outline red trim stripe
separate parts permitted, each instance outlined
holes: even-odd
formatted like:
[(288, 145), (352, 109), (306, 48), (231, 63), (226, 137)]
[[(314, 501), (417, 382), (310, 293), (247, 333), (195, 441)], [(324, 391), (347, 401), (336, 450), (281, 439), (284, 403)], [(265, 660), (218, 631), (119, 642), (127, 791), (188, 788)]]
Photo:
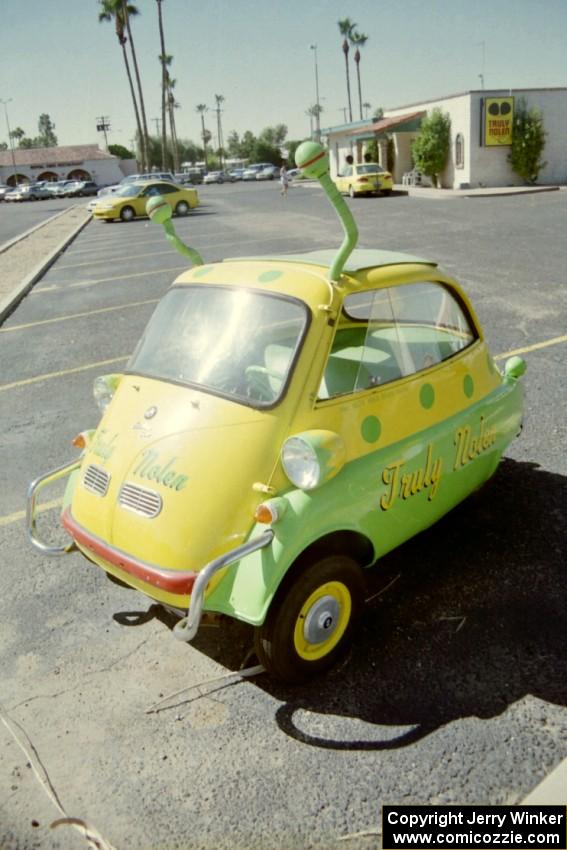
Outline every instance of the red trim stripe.
[(62, 515), (61, 520), (65, 529), (78, 544), (123, 571), (161, 590), (180, 595), (189, 595), (192, 591), (193, 585), (197, 577), (197, 573), (193, 571), (187, 571), (165, 570), (134, 558), (119, 550), (110, 546), (102, 540), (86, 531), (72, 516), (68, 507)]
[(299, 167), (302, 169), (309, 166), (325, 156), (327, 151), (323, 150), (316, 156), (310, 160), (304, 163), (299, 164)]

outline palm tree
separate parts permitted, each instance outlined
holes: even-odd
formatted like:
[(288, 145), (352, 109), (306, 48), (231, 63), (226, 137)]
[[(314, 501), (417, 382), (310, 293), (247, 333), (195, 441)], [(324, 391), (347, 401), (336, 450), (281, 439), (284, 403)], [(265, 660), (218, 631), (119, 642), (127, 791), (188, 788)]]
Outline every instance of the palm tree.
[(371, 104), (367, 101), (362, 104), (363, 107), (366, 111), (366, 118), (368, 118), (368, 112), (371, 108)]
[[(123, 0), (99, 0), (100, 9), (98, 18), (99, 22), (114, 22), (116, 35), (121, 48), (129, 84), (134, 109), (140, 147), (141, 163), (142, 171), (147, 169), (147, 152), (146, 143), (147, 139), (142, 132), (142, 126), (127, 53), (126, 46), (128, 40), (125, 35), (126, 19)], [(137, 9), (131, 5), (126, 7), (128, 15), (137, 13)]]
[(205, 169), (208, 170), (207, 151), (207, 147), (208, 133), (205, 128), (204, 118), (204, 114), (207, 110), (207, 106), (204, 104), (200, 104), (196, 106), (196, 110), (201, 116), (202, 132), (202, 136), (204, 153), (204, 157)]
[(166, 111), (167, 89), (167, 72), (166, 65), (167, 55), (165, 49), (164, 31), (163, 27), (162, 4), (163, 0), (156, 0), (158, 8), (158, 17), (161, 49), (160, 60), (162, 68), (162, 83), (161, 104), (162, 126), (162, 137), (161, 141), (162, 159), (162, 170), (166, 170)]
[(179, 155), (179, 148), (176, 129), (174, 110), (180, 106), (175, 100), (174, 91), (176, 80), (171, 78), (168, 71), (167, 76), (167, 103), (170, 123), (174, 174), (180, 170)]
[(359, 96), (360, 118), (362, 121), (363, 117), (363, 107), (361, 90), (360, 71), (359, 67), (360, 59), (360, 52), (359, 48), (364, 46), (368, 39), (367, 35), (356, 32), (358, 31), (354, 31), (350, 34), (349, 38), (351, 45), (356, 48), (354, 59), (357, 71), (358, 91)]
[(343, 37), (342, 49), (345, 57), (346, 76), (349, 116), (349, 120), (352, 124), (352, 111), (350, 85), (350, 80), (348, 60), (349, 48), (349, 40), (356, 27), (356, 23), (353, 22), (348, 18), (337, 21), (340, 33)]
[(144, 137), (144, 147), (146, 163), (148, 170), (150, 165), (148, 150), (148, 138), (149, 136), (145, 111), (145, 107), (139, 70), (137, 61), (137, 57), (130, 25), (130, 16), (139, 14), (138, 10), (135, 6), (127, 4), (127, 0), (122, 0), (122, 13), (124, 17), (129, 40), (136, 79), (139, 98), (141, 120)]
[(224, 96), (215, 94), (216, 107), (217, 117), (217, 128), (220, 168), (222, 171), (223, 167), (223, 144), (221, 116), (221, 105), (225, 100)]

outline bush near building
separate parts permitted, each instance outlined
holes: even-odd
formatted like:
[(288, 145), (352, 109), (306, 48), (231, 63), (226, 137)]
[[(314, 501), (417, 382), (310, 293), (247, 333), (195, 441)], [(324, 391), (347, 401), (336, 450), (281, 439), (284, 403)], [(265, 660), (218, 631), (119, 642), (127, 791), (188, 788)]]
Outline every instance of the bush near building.
[(513, 171), (529, 184), (533, 184), (537, 181), (540, 171), (548, 164), (540, 159), (546, 144), (546, 134), (541, 113), (538, 108), (527, 109), (526, 100), (523, 98), (517, 101), (513, 123), (512, 144), (508, 159)]
[(422, 120), (419, 134), (412, 144), (412, 152), (416, 168), (432, 179), (433, 185), (440, 186), (439, 174), (444, 170), (449, 155), (451, 122), (448, 114), (443, 114), (440, 109), (436, 108)]

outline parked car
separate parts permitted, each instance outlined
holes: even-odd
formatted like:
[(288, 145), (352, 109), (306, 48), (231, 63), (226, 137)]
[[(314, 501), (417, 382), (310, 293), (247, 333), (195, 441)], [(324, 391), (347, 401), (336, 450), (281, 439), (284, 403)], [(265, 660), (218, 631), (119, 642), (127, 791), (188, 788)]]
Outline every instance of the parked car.
[(256, 177), (259, 172), (266, 168), (271, 167), (272, 163), (257, 163), (249, 166), (244, 170), (243, 177), (243, 181), (249, 181), (256, 180)]
[(280, 173), (280, 168), (273, 165), (271, 165), (264, 168), (256, 174), (256, 180), (272, 180), (279, 177)]
[(169, 182), (157, 180), (143, 182), (136, 182), (124, 185), (115, 192), (104, 197), (98, 198), (92, 210), (94, 218), (107, 221), (117, 220), (128, 221), (140, 216), (146, 216), (146, 203), (151, 196), (161, 195), (177, 216), (185, 215), (199, 204), (197, 190), (192, 188), (183, 188)]
[(6, 185), (0, 185), (0, 201), (3, 201), (5, 198), (5, 196), (11, 189), (12, 188)]
[(128, 175), (120, 181), (120, 185), (127, 184), (133, 182), (137, 182), (151, 180), (165, 180), (174, 183), (176, 182), (174, 176), (171, 172), (152, 172), (148, 173), (144, 173)]
[(233, 177), (233, 182), (240, 181), (243, 179), (244, 169), (242, 168), (238, 168), (228, 171), (232, 179)]
[(44, 186), (36, 184), (21, 184), (5, 194), (5, 201), (18, 202), (44, 200), (50, 198), (51, 196), (49, 192)]
[(68, 197), (77, 197), (98, 195), (98, 187), (96, 183), (92, 181), (78, 181), (69, 185), (64, 193)]
[(377, 163), (360, 163), (345, 166), (342, 173), (336, 177), (335, 183), (340, 193), (349, 194), (351, 198), (357, 195), (366, 195), (374, 193), (387, 195), (391, 194), (393, 186), (392, 175)]
[[(500, 373), (491, 356), (477, 317), (461, 287), (432, 261), (385, 250), (354, 250), (356, 227), (346, 202), (333, 191), (325, 150), (311, 141), (300, 146), (295, 156), (309, 177), (319, 178), (342, 220), (346, 238), (340, 248), (291, 255), (233, 259), (205, 264), (193, 250), (196, 266), (181, 274), (156, 309), (123, 373), (97, 377), (93, 391), (102, 415), (98, 426), (74, 438), (82, 455), (31, 483), (28, 498), (28, 533), (41, 554), (63, 554), (73, 544), (104, 571), (180, 615), (173, 634), (186, 642), (196, 635), (203, 611), (228, 615), (254, 626), (257, 659), (272, 675), (287, 682), (301, 682), (333, 664), (349, 640), (364, 604), (366, 572), (380, 557), (434, 523), (494, 475), (503, 451), (522, 429), (522, 359), (512, 356)], [(65, 548), (42, 541), (35, 529), (39, 495), (45, 486), (67, 477), (61, 521), (71, 540)], [(149, 200), (149, 213), (174, 241), (170, 208), (158, 196)], [(186, 257), (192, 249), (182, 243), (178, 247)]]
[(222, 171), (213, 171), (208, 173), (204, 176), (203, 183), (206, 184), (220, 184), (224, 183), (226, 178)]
[(61, 181), (54, 181), (46, 184), (46, 187), (49, 193), (50, 197), (54, 198), (59, 197), (65, 197), (67, 192), (68, 188), (77, 181), (71, 180), (63, 180)]

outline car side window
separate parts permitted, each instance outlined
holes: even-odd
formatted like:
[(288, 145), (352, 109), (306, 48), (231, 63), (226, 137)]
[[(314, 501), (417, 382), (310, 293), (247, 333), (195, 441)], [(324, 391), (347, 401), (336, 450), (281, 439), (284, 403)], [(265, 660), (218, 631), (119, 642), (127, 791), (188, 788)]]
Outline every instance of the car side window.
[(477, 334), (464, 306), (446, 286), (436, 283), (422, 282), (351, 294), (346, 297), (328, 361), (317, 397), (322, 400), (356, 392), (383, 385), (432, 367), (451, 357), (474, 342)]

